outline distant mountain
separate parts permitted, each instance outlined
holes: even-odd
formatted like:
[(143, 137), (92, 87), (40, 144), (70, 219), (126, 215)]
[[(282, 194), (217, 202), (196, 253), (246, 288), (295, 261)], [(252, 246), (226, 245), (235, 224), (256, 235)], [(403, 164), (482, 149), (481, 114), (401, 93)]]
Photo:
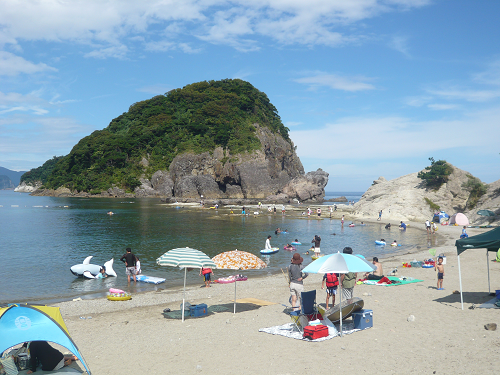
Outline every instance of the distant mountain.
[(0, 175), (7, 176), (12, 182), (15, 186), (19, 185), (21, 176), (26, 172), (24, 171), (18, 171), (20, 172), (10, 170), (2, 167), (0, 167)]
[(8, 176), (4, 175), (0, 175), (0, 190), (7, 189), (11, 189), (15, 188), (15, 187), (11, 180)]

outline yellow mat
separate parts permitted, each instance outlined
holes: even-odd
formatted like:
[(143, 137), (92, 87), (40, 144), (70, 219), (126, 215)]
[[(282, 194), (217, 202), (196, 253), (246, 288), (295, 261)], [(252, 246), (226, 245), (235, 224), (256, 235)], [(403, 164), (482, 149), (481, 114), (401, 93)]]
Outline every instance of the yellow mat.
[(277, 303), (261, 300), (253, 298), (245, 298), (243, 299), (237, 299), (236, 302), (239, 303), (248, 303), (257, 305), (262, 306), (273, 305)]

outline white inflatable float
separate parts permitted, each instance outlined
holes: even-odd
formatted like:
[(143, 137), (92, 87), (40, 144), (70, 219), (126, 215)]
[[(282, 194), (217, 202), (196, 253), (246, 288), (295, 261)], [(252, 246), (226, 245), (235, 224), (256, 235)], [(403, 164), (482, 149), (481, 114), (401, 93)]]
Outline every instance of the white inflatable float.
[[(93, 256), (89, 256), (84, 260), (82, 264), (75, 265), (70, 268), (71, 272), (76, 276), (89, 278), (94, 279), (100, 273), (101, 265), (90, 264), (90, 261)], [(105, 263), (104, 264), (104, 268), (107, 275), (116, 277), (117, 275), (113, 268), (113, 264), (114, 260), (112, 259)]]

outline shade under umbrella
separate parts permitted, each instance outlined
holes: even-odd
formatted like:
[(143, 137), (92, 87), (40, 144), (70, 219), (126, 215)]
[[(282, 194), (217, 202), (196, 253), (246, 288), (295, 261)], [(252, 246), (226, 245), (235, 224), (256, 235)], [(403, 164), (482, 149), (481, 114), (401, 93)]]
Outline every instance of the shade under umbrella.
[[(250, 253), (242, 251), (235, 250), (222, 253), (215, 256), (212, 260), (216, 265), (217, 269), (247, 270), (250, 269), (261, 269), (266, 267), (266, 265), (261, 259), (254, 255)], [(236, 286), (237, 282), (235, 279), (235, 281), (234, 314), (236, 311)]]
[(182, 315), (182, 321), (184, 321), (185, 295), (187, 271), (187, 268), (200, 268), (204, 267), (208, 268), (212, 267), (216, 267), (215, 263), (204, 253), (198, 250), (187, 247), (185, 248), (178, 248), (170, 250), (163, 254), (161, 257), (157, 258), (157, 264), (163, 266), (184, 267), (184, 288), (183, 292)]
[(479, 215), (486, 216), (496, 216), (495, 212), (494, 212), (490, 210), (480, 210), (476, 213)]
[[(309, 273), (327, 273), (370, 272), (374, 271), (376, 267), (360, 257), (354, 255), (337, 252), (338, 253), (325, 256), (316, 260), (304, 268), (302, 272)], [(340, 333), (342, 337), (342, 309), (340, 309)], [(340, 306), (342, 306), (342, 286), (339, 282), (340, 292)], [(314, 264), (319, 261), (321, 263)], [(328, 259), (321, 259), (326, 258)]]

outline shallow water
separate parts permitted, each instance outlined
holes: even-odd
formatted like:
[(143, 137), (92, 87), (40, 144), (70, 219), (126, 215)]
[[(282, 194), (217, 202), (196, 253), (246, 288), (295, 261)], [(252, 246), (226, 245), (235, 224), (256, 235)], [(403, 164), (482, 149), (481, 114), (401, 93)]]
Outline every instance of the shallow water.
[[(178, 268), (157, 266), (156, 259), (171, 248), (188, 246), (202, 251), (211, 257), (221, 252), (237, 249), (260, 255), (259, 250), (263, 248), (267, 236), (272, 235), (271, 245), (281, 248), (279, 253), (263, 258), (269, 266), (265, 269), (243, 272), (248, 276), (260, 276), (276, 272), (289, 264), (292, 253), (282, 250), (285, 244), (297, 239), (305, 244), (297, 248), (302, 254), (308, 249), (315, 234), (322, 236), (321, 249), (323, 254), (340, 251), (346, 246), (352, 247), (354, 251), (367, 257), (392, 255), (397, 251), (411, 251), (418, 246), (427, 247), (436, 243), (428, 244), (425, 232), (414, 230), (400, 232), (397, 228), (387, 231), (382, 224), (370, 224), (350, 228), (346, 225), (342, 228), (339, 221), (326, 218), (319, 220), (277, 215), (241, 216), (229, 216), (227, 210), (177, 208), (163, 205), (156, 199), (102, 199), (35, 197), (10, 191), (0, 191), (0, 223), (2, 243), (0, 253), (3, 266), (1, 275), (0, 303), (27, 302), (49, 303), (78, 297), (91, 298), (102, 295), (111, 287), (137, 292), (180, 285), (184, 274)], [(128, 287), (123, 263), (118, 260), (125, 252), (125, 247), (131, 247), (134, 253), (140, 258), (143, 274), (166, 278), (167, 282), (158, 286), (141, 283)], [(69, 270), (72, 265), (81, 263), (89, 255), (95, 256), (90, 263), (101, 265), (113, 257), (115, 261), (114, 268), (119, 276), (100, 280), (85, 280), (74, 276)], [(373, 240), (383, 238), (390, 242), (395, 239), (402, 247), (376, 246)], [(188, 273), (188, 283), (203, 283), (196, 270)], [(278, 227), (289, 230), (289, 234), (274, 235), (274, 230)], [(223, 277), (235, 272), (214, 270), (216, 277)], [(311, 262), (310, 256), (304, 255), (304, 265)], [(107, 215), (107, 211), (113, 211), (115, 215)]]

